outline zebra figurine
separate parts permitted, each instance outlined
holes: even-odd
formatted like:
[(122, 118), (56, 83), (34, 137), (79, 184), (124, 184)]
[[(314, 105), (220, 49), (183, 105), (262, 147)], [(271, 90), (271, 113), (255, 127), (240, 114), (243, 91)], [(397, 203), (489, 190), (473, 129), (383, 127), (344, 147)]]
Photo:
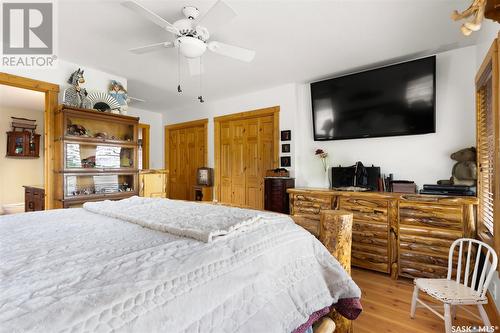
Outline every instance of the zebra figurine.
[(91, 102), (87, 97), (88, 94), (85, 88), (81, 87), (81, 85), (86, 82), (83, 75), (85, 70), (80, 70), (80, 68), (71, 74), (67, 82), (72, 85), (64, 91), (63, 103), (66, 105), (82, 108), (92, 108)]

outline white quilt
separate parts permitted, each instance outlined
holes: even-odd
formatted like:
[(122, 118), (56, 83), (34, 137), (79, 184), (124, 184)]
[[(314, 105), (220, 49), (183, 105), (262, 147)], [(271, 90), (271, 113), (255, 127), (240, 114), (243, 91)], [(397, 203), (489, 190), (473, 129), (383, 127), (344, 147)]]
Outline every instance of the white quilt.
[(95, 213), (131, 222), (154, 230), (161, 231), (180, 236), (190, 237), (201, 241), (208, 242), (234, 232), (240, 232), (255, 225), (264, 217), (268, 220), (274, 218), (280, 218), (279, 214), (267, 212), (257, 212), (253, 210), (222, 206), (205, 203), (196, 203), (185, 201), (156, 198), (146, 198), (134, 196), (130, 198), (118, 201), (86, 202), (83, 207), (87, 210)]
[(327, 251), (316, 239), (285, 216), (269, 218), (259, 217), (259, 225), (209, 243), (145, 228), (137, 224), (79, 209), (68, 209), (4, 216), (0, 216), (0, 332), (232, 332), (290, 332), (306, 321), (313, 312), (337, 302), (341, 298), (360, 297), (360, 290)]

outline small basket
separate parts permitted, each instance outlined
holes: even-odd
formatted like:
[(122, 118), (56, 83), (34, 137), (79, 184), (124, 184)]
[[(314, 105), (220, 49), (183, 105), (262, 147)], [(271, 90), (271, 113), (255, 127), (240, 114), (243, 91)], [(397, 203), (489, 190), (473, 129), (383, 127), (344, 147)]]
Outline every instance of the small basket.
[(277, 169), (266, 170), (266, 177), (289, 177), (289, 171), (283, 168), (279, 168)]

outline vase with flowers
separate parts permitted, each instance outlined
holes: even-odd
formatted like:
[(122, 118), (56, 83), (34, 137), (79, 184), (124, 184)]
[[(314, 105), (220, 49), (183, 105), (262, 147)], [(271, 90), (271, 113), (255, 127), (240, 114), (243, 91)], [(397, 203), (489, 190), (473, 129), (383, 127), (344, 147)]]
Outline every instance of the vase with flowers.
[(328, 186), (331, 187), (330, 178), (328, 172), (329, 167), (328, 164), (328, 153), (322, 149), (318, 148), (320, 149), (316, 149), (315, 154), (315, 156), (319, 158), (321, 161), (323, 166), (324, 174), (325, 172), (325, 177), (328, 181)]

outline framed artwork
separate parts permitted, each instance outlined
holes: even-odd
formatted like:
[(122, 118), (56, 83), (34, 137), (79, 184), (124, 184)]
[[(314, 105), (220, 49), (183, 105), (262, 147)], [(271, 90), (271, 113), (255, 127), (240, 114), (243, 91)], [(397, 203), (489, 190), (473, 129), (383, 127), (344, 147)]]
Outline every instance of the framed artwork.
[(291, 139), (291, 130), (285, 130), (281, 131), (281, 141), (290, 141)]
[(282, 153), (290, 153), (290, 144), (282, 144)]
[(291, 167), (291, 157), (289, 156), (282, 156), (280, 159), (280, 163), (281, 167)]
[(197, 171), (197, 185), (204, 186), (212, 186), (213, 182), (213, 169), (204, 167), (202, 168), (198, 168)]

